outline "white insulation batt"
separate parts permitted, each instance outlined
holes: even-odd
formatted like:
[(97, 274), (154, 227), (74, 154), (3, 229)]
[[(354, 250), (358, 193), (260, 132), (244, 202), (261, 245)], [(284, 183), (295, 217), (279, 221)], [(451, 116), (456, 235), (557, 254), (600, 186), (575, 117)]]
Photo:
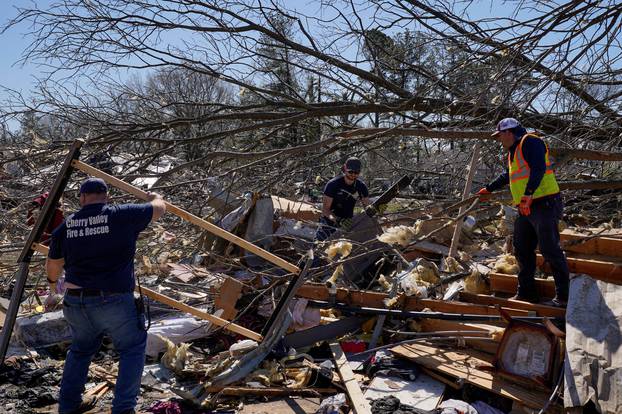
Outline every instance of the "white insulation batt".
[(565, 407), (580, 407), (592, 400), (601, 413), (622, 413), (622, 286), (595, 280), (585, 275), (578, 275), (570, 280), (570, 293), (566, 318), (566, 339), (567, 355), (565, 367), (565, 378), (564, 403)]

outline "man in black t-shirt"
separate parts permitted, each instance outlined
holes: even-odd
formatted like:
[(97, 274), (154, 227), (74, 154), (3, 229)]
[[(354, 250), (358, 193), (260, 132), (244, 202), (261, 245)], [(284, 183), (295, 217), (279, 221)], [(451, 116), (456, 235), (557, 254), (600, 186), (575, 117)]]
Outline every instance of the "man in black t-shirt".
[(326, 240), (337, 228), (341, 228), (347, 231), (350, 227), (357, 199), (360, 199), (364, 207), (369, 206), (369, 192), (367, 187), (364, 182), (358, 179), (361, 169), (361, 161), (357, 158), (352, 157), (347, 160), (342, 168), (343, 174), (331, 179), (326, 185), (324, 189), (323, 196), (322, 217), (320, 219), (320, 226), (316, 234), (316, 240), (321, 241)]

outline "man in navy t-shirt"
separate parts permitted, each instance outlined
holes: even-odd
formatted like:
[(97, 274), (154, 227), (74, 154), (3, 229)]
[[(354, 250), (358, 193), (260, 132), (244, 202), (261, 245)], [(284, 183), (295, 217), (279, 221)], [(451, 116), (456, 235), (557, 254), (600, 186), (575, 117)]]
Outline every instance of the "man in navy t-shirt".
[(133, 293), (135, 283), (133, 263), (138, 235), (152, 221), (156, 220), (165, 213), (166, 207), (162, 196), (149, 192), (150, 203), (139, 204), (107, 205), (107, 184), (99, 178), (89, 178), (83, 182), (80, 188), (80, 210), (67, 218), (65, 222), (53, 232), (46, 265), (49, 284), (54, 285), (64, 269), (67, 290), (63, 302), (63, 312), (72, 332), (72, 343), (66, 359), (59, 397), (59, 413), (74, 413), (83, 411), (87, 402), (81, 401), (91, 359), (100, 348), (104, 334), (110, 336), (116, 349), (120, 356), (119, 369), (112, 409), (112, 414), (133, 413), (139, 391), (145, 355), (146, 335), (144, 328), (144, 316), (135, 304)]
[(342, 228), (347, 231), (351, 223), (355, 205), (359, 198), (364, 207), (369, 205), (369, 192), (365, 183), (358, 178), (361, 170), (361, 161), (357, 158), (352, 157), (347, 160), (342, 168), (343, 174), (332, 179), (327, 183), (324, 189), (323, 196), (322, 216), (320, 219), (320, 224), (316, 236), (316, 240), (321, 241), (326, 239), (338, 228)]

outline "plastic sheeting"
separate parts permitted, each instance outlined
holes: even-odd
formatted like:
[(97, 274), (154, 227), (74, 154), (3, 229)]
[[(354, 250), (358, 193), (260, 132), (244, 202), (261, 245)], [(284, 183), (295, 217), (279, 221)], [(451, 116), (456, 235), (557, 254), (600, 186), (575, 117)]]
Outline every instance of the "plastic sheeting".
[(146, 350), (147, 356), (156, 357), (160, 353), (166, 351), (166, 344), (159, 336), (165, 337), (175, 344), (186, 342), (203, 337), (207, 336), (209, 333), (210, 322), (198, 321), (191, 317), (169, 317), (158, 321), (154, 321), (148, 332)]
[(592, 400), (601, 413), (622, 413), (622, 335), (621, 331), (622, 311), (622, 286), (595, 280), (585, 275), (578, 275), (570, 280), (570, 293), (566, 317), (566, 341), (567, 355), (564, 371), (565, 378), (564, 407), (579, 407)]

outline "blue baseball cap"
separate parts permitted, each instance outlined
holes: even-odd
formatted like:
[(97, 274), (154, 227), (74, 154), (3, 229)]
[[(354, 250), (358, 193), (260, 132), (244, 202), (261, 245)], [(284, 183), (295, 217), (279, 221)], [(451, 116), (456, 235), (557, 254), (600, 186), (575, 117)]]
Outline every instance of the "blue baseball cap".
[(80, 190), (80, 194), (88, 194), (97, 193), (95, 194), (107, 193), (108, 189), (107, 185), (103, 179), (97, 178), (88, 178), (81, 183)]
[(496, 131), (491, 136), (495, 136), (499, 134), (499, 132), (521, 126), (520, 122), (514, 118), (505, 118), (500, 121), (499, 122), (496, 127)]

